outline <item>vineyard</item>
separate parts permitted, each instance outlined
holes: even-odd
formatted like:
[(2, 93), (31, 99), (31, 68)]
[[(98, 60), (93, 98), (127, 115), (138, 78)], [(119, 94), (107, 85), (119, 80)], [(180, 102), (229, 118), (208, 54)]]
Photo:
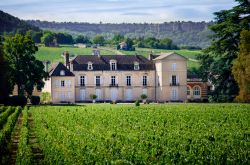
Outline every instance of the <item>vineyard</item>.
[[(0, 111), (1, 139), (1, 153), (2, 147), (11, 142), (2, 139), (11, 139), (10, 134), (14, 128), (13, 123), (17, 121), (14, 131), (19, 130), (19, 138), (14, 162), (17, 164), (119, 164), (250, 164), (250, 105), (246, 104), (173, 104), (151, 105), (144, 105), (137, 107), (129, 105), (89, 104), (80, 106), (41, 106), (24, 108), (21, 114), (20, 108), (2, 107)], [(18, 124), (17, 116), (20, 112), (21, 122)], [(1, 121), (5, 118), (5, 122)]]

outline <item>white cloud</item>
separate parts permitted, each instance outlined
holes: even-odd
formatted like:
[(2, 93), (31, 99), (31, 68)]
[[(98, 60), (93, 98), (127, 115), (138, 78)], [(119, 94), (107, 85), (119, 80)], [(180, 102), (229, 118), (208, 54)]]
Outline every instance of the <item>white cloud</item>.
[(88, 1), (78, 0), (7, 0), (0, 0), (0, 9), (23, 19), (36, 19), (52, 21), (67, 21), (90, 22), (114, 22), (118, 23), (123, 22), (163, 22), (183, 20), (186, 21), (190, 20), (193, 21), (209, 21), (213, 19), (213, 12), (215, 12), (224, 9), (228, 9), (237, 4), (232, 0), (204, 0), (200, 1), (196, 0), (125, 0), (90, 0)]

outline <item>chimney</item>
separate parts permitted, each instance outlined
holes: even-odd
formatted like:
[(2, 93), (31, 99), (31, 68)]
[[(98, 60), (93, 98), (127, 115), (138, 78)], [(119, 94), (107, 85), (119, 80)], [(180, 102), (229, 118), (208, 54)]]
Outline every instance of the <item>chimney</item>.
[(64, 64), (69, 70), (70, 68), (69, 55), (68, 51), (64, 51), (63, 56), (64, 54)]
[(92, 54), (93, 55), (101, 56), (100, 55), (100, 50), (98, 49), (93, 49)]
[(148, 60), (153, 60), (153, 52), (151, 51), (148, 57)]
[(48, 72), (48, 66), (50, 63), (50, 61), (43, 61), (44, 67), (44, 71), (47, 72)]

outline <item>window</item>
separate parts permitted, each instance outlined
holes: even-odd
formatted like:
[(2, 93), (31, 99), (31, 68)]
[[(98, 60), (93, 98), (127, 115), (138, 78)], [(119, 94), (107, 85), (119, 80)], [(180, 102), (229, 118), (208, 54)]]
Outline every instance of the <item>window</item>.
[(172, 85), (176, 85), (177, 83), (176, 75), (172, 75)]
[(92, 62), (88, 62), (88, 70), (93, 70), (93, 67)]
[(85, 86), (85, 76), (80, 76), (80, 86)]
[(116, 77), (115, 76), (111, 76), (111, 85), (114, 86), (116, 85)]
[(187, 87), (187, 94), (189, 97), (190, 93), (190, 89), (191, 88)]
[(116, 70), (117, 66), (116, 68), (116, 61), (115, 60), (111, 60), (110, 62), (110, 66), (111, 70)]
[(172, 70), (175, 71), (176, 69), (176, 63), (172, 63)]
[(139, 63), (138, 62), (134, 62), (134, 70), (139, 70)]
[(60, 73), (61, 76), (64, 76), (65, 75), (65, 71), (63, 70), (61, 70)]
[(96, 86), (100, 86), (100, 76), (96, 76), (96, 81), (95, 79), (96, 85)]
[(127, 76), (126, 78), (126, 82), (127, 86), (131, 86), (131, 76)]
[(143, 86), (147, 86), (147, 76), (143, 76)]
[(195, 88), (194, 86), (194, 90), (193, 93), (195, 96), (199, 96), (200, 94), (200, 88), (196, 86)]
[(64, 87), (65, 85), (65, 81), (63, 80), (61, 80), (61, 87)]

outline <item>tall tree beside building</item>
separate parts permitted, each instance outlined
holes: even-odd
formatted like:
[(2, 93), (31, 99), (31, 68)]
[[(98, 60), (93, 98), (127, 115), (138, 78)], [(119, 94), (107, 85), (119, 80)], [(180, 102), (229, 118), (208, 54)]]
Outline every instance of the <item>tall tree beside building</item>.
[[(199, 56), (198, 59), (200, 60), (202, 73), (204, 79), (209, 79), (215, 85), (215, 89), (213, 95), (214, 101), (232, 101), (237, 94), (238, 96), (238, 87), (237, 83), (234, 79), (232, 73), (232, 66), (233, 62), (237, 57), (239, 50), (240, 32), (244, 29), (249, 29), (250, 15), (250, 2), (247, 0), (236, 0), (238, 3), (238, 5), (229, 10), (223, 10), (215, 13), (215, 23), (209, 28), (215, 33), (212, 37), (212, 41), (211, 46), (207, 48), (204, 52), (205, 55)], [(209, 61), (209, 63), (206, 62)]]
[(8, 97), (9, 94), (11, 90), (11, 82), (9, 80), (10, 77), (9, 70), (8, 62), (5, 55), (3, 49), (3, 45), (2, 38), (0, 35), (0, 103), (2, 102), (4, 98)]
[(9, 36), (5, 37), (4, 50), (6, 57), (10, 67), (9, 69), (10, 73), (10, 77), (12, 82), (17, 85), (18, 89), (18, 95), (23, 95), (26, 91), (28, 95), (32, 95), (33, 89), (36, 85), (37, 89), (41, 89), (44, 85), (43, 78), (47, 78), (47, 74), (44, 70), (43, 71), (44, 67), (42, 62), (37, 60), (34, 56), (35, 53), (38, 49), (35, 45), (34, 41), (31, 39), (30, 35), (25, 35), (25, 36), (18, 34), (14, 35), (16, 36)]
[(233, 73), (234, 77), (238, 84), (240, 89), (239, 94), (236, 98), (237, 101), (242, 102), (250, 102), (250, 30), (244, 30), (241, 32), (240, 41), (240, 51), (237, 58), (234, 63), (233, 66)]

